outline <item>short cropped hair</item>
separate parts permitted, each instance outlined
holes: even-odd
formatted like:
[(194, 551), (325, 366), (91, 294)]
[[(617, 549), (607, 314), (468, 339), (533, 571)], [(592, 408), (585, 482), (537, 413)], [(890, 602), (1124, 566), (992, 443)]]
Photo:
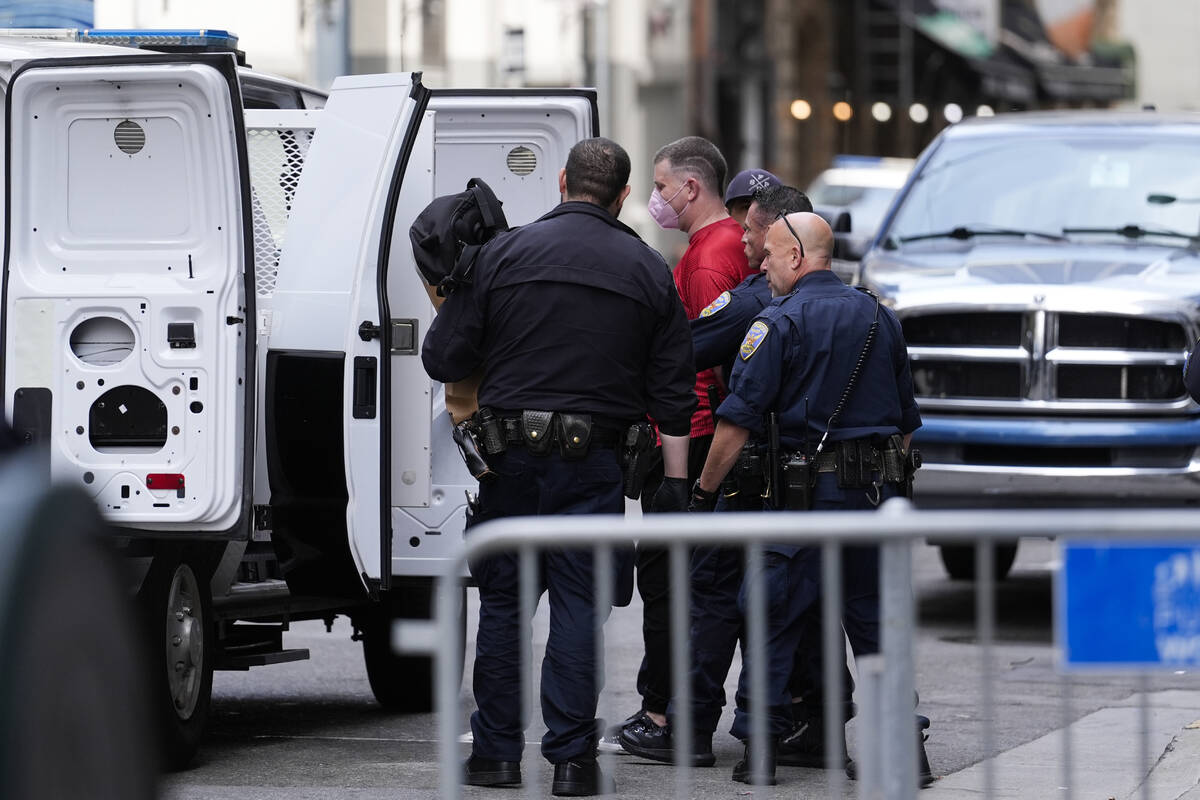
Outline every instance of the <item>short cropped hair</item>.
[(569, 198), (590, 201), (605, 208), (611, 206), (620, 196), (628, 181), (631, 170), (631, 163), (628, 154), (618, 143), (603, 137), (596, 137), (579, 141), (570, 149), (565, 167), (566, 190)]
[(773, 220), (784, 214), (813, 211), (813, 206), (809, 198), (801, 191), (793, 187), (785, 185), (767, 187), (756, 193), (753, 198), (761, 215)]
[(687, 136), (670, 143), (659, 149), (654, 158), (654, 165), (665, 159), (669, 161), (673, 170), (688, 172), (720, 198), (723, 194), (727, 171), (727, 162), (717, 147), (707, 139), (697, 136)]

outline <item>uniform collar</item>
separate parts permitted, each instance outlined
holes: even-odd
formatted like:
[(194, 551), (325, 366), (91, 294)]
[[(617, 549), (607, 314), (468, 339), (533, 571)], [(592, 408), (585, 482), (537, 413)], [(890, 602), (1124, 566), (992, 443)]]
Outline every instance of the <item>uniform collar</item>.
[(640, 240), (636, 232), (613, 216), (605, 209), (595, 204), (583, 201), (566, 201), (561, 203), (553, 209), (542, 216), (538, 221), (547, 220), (567, 214), (579, 213), (593, 217)]
[(792, 289), (785, 297), (790, 297), (796, 294), (802, 290), (810, 290), (819, 287), (837, 285), (844, 285), (844, 282), (835, 274), (830, 270), (818, 270), (813, 272), (808, 273), (797, 280)]

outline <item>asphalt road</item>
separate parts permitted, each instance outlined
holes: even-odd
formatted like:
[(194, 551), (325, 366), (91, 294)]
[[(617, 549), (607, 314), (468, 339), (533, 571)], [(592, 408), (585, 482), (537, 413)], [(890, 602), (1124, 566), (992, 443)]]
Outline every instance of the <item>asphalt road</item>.
[[(164, 778), (163, 796), (183, 800), (222, 798), (354, 799), (435, 797), (438, 784), (435, 720), (432, 715), (389, 715), (374, 705), (358, 645), (349, 641), (349, 624), (339, 619), (330, 635), (321, 623), (298, 623), (286, 637), (286, 646), (310, 648), (312, 660), (215, 676), (212, 729), (193, 768)], [(985, 725), (999, 753), (1031, 742), (1093, 712), (1128, 702), (1134, 692), (1200, 688), (1192, 673), (1157, 675), (1142, 683), (1137, 676), (1092, 674), (1065, 679), (1056, 671), (1051, 608), (1052, 578), (1057, 552), (1051, 541), (1023, 541), (1011, 578), (998, 585), (996, 643), (993, 650), (995, 708), (988, 720), (981, 707), (981, 653), (975, 638), (973, 585), (948, 580), (932, 547), (917, 548), (914, 565), (920, 632), (915, 648), (922, 711), (933, 720), (927, 749), (935, 774), (949, 776), (984, 759)], [(608, 682), (601, 701), (601, 716), (619, 720), (638, 706), (633, 684), (640, 655), (640, 605), (615, 610), (608, 626)], [(717, 767), (693, 772), (688, 797), (738, 798), (750, 795), (750, 787), (729, 781), (729, 772), (740, 753), (740, 744), (727, 735), (729, 712), (714, 741)], [(621, 797), (676, 797), (670, 767), (619, 754), (610, 761)], [(465, 787), (464, 797), (549, 797), (549, 767), (539, 758), (540, 717), (527, 737), (524, 790), (490, 790)], [(821, 771), (780, 767), (780, 786), (755, 792), (760, 797), (825, 796), (827, 776)], [(544, 642), (547, 612), (543, 600), (535, 626), (535, 641)], [(463, 696), (462, 731), (471, 705), (469, 658)], [(849, 728), (850, 751), (857, 750), (854, 721)], [(468, 627), (468, 652), (473, 651), (474, 625)], [(726, 690), (732, 698), (736, 664)], [(846, 796), (855, 796), (853, 783), (846, 786)]]

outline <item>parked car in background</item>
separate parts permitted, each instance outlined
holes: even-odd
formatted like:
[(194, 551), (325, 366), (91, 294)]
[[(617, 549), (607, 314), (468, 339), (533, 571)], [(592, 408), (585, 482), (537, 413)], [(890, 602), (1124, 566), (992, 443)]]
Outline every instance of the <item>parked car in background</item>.
[[(1181, 370), (1189, 346), (1200, 332), (1200, 116), (1085, 111), (1012, 114), (964, 122), (946, 129), (923, 153), (862, 264), (861, 280), (892, 306), (903, 324), (924, 424), (914, 438), (925, 459), (916, 485), (916, 502), (925, 507), (1164, 506), (1195, 503), (1200, 497), (1200, 408), (1185, 392)], [(943, 561), (953, 577), (974, 577), (975, 563), (970, 546), (942, 546)], [(1016, 544), (997, 553), (997, 574), (1008, 573)]]
[(842, 258), (857, 260), (864, 254), (874, 237), (896, 193), (904, 184), (915, 162), (911, 159), (843, 155), (835, 157), (831, 167), (820, 174), (805, 191), (815, 206), (840, 207), (850, 214), (850, 231), (845, 234), (837, 234)]

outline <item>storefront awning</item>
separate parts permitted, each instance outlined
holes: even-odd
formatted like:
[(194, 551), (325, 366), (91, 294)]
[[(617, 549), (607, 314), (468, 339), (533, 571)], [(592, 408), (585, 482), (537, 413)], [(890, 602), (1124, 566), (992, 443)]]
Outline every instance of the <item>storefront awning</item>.
[(1135, 75), (1132, 62), (1132, 49), (1114, 48), (1110, 51), (1129, 54), (1125, 59), (1093, 51), (1076, 60), (1069, 57), (1051, 42), (1035, 7), (1025, 0), (1002, 0), (1002, 27), (1000, 39), (1002, 45), (1031, 67), (1037, 76), (1040, 91), (1047, 99), (1066, 102), (1077, 101), (1111, 102), (1133, 96)]
[[(981, 92), (997, 99), (1023, 105), (1035, 105), (1039, 98), (1056, 102), (1090, 101), (1109, 102), (1133, 96), (1134, 74), (1131, 56), (1117, 58), (1094, 51), (1074, 60), (1050, 41), (1034, 4), (1028, 0), (1000, 0), (1000, 28), (998, 41), (994, 42), (964, 18), (939, 6), (935, 0), (876, 0), (880, 5), (896, 12), (903, 21), (931, 42), (963, 60), (979, 76)], [(1111, 52), (1131, 53), (1130, 48), (1110, 48)]]
[(895, 0), (877, 0), (880, 4), (896, 12), (904, 23), (909, 25), (927, 40), (961, 61), (965, 67), (977, 76), (981, 97), (1023, 106), (1035, 104), (1038, 96), (1036, 76), (1029, 66), (997, 46), (981, 31), (957, 14), (937, 7), (932, 0), (909, 0), (905, 3)]

